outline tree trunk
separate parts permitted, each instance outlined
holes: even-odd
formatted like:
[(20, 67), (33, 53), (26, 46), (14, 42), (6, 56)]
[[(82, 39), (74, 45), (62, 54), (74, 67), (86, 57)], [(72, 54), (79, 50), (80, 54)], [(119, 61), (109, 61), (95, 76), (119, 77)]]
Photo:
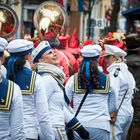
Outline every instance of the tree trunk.
[(111, 17), (110, 24), (110, 31), (112, 32), (116, 32), (117, 28), (118, 12), (119, 14), (120, 8), (120, 0), (114, 0), (114, 3)]
[[(91, 34), (90, 32), (91, 28), (91, 13), (95, 0), (90, 0), (89, 1), (89, 5), (88, 10), (89, 8), (88, 19), (88, 40), (90, 38)], [(93, 3), (91, 2), (93, 1)]]

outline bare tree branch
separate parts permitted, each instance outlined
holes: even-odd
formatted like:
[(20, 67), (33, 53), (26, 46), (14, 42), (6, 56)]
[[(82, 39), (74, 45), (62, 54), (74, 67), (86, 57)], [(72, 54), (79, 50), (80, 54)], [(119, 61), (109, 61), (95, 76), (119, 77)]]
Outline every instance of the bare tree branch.
[(120, 10), (120, 0), (114, 0), (114, 3), (111, 17), (110, 24), (110, 30), (111, 32), (115, 32), (117, 29), (117, 24), (118, 14)]

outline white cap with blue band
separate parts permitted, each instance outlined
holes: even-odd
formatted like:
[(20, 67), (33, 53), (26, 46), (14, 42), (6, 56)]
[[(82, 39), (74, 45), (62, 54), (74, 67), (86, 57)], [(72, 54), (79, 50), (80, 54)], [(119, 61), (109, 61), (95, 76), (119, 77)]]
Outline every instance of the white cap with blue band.
[(16, 39), (11, 41), (8, 43), (8, 44), (6, 48), (10, 54), (12, 56), (19, 57), (24, 56), (28, 54), (32, 51), (33, 46), (33, 42), (31, 41), (30, 41), (23, 39)]
[(48, 41), (44, 41), (40, 42), (38, 46), (33, 50), (32, 54), (33, 58), (33, 62), (35, 63), (38, 62), (38, 61), (44, 53), (48, 51), (49, 50), (51, 50), (51, 47)]

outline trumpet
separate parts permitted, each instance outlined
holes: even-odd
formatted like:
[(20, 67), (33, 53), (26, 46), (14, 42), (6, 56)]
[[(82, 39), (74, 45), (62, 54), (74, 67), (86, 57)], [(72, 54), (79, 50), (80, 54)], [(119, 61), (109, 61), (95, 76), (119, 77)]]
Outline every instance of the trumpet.
[(19, 25), (19, 21), (17, 15), (13, 9), (12, 8), (5, 4), (0, 4), (0, 37), (6, 38), (8, 40), (16, 33)]
[(53, 32), (55, 35), (56, 36), (63, 30), (66, 24), (66, 12), (63, 6), (62, 6), (58, 3), (57, 2), (47, 1), (48, 2), (43, 2), (43, 3), (39, 5), (38, 9), (35, 11), (34, 18), (34, 23), (35, 27), (42, 36), (44, 36), (45, 33), (49, 31)]

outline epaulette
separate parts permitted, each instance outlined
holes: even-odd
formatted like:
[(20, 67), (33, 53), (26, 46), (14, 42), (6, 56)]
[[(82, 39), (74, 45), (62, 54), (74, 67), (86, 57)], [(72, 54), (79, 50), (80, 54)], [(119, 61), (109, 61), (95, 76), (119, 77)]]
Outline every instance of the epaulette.
[(114, 77), (118, 77), (120, 70), (120, 68), (116, 68), (116, 69), (114, 73)]

